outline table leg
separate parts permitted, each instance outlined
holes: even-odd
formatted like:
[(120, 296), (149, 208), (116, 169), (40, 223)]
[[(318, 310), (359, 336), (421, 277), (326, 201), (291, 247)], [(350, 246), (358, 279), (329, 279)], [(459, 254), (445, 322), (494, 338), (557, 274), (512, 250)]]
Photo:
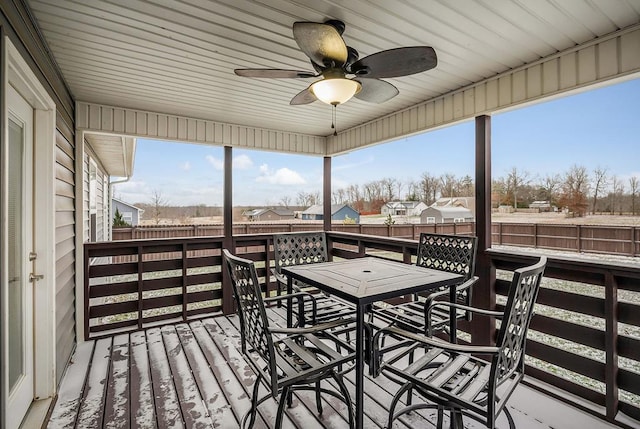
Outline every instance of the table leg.
[[(450, 311), (449, 330), (450, 328), (450, 342), (455, 344), (457, 341), (457, 311), (453, 307)], [(449, 287), (450, 295), (449, 299), (451, 303), (457, 302), (457, 286), (453, 285)]]
[(363, 413), (364, 405), (364, 331), (364, 306), (357, 305), (356, 310), (356, 368), (355, 380), (356, 386), (355, 407), (355, 425), (357, 429), (360, 429), (364, 427), (364, 417)]
[[(293, 303), (291, 298), (287, 298), (287, 327), (291, 328), (293, 326), (292, 321), (292, 303)], [(287, 278), (287, 293), (289, 296), (292, 292), (293, 288), (293, 279), (290, 275)]]

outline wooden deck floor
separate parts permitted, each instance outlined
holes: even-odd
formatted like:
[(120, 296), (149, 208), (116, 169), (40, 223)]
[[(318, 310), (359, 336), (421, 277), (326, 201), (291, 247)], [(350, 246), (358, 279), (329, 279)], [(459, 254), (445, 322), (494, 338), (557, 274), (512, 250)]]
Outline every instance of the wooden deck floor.
[[(212, 318), (142, 331), (84, 343), (79, 345), (61, 385), (58, 398), (48, 423), (48, 428), (234, 428), (251, 405), (250, 396), (255, 376), (241, 352), (237, 316)], [(509, 407), (519, 429), (579, 429), (608, 427), (607, 424), (522, 386), (510, 402)], [(286, 411), (284, 428), (348, 428), (346, 408), (340, 401), (328, 397), (322, 415), (317, 415), (313, 394), (298, 392), (291, 408)], [(366, 380), (365, 428), (383, 428), (387, 422), (387, 407), (397, 386), (382, 376)], [(408, 414), (394, 424), (394, 428), (435, 428), (435, 415), (425, 412)], [(272, 428), (275, 423), (276, 401), (268, 400), (258, 408), (259, 414), (255, 428)], [(354, 395), (353, 370), (347, 375), (349, 388)], [(481, 427), (475, 422), (465, 422), (468, 428)], [(273, 312), (274, 320), (282, 322), (281, 314)], [(506, 427), (502, 417), (497, 427)]]

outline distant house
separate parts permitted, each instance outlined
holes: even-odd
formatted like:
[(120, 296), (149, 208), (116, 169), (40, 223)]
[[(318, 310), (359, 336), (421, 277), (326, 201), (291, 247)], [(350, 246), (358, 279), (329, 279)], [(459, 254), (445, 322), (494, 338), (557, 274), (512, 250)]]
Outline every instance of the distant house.
[(447, 206), (441, 207), (431, 206), (422, 211), (420, 216), (421, 222), (426, 224), (435, 223), (447, 223), (470, 222), (474, 222), (474, 217), (471, 211), (465, 207)]
[(381, 215), (394, 215), (415, 216), (419, 216), (423, 210), (428, 207), (425, 203), (418, 201), (391, 201), (382, 206), (381, 211)]
[(132, 226), (136, 226), (140, 223), (141, 217), (144, 210), (137, 207), (133, 205), (118, 199), (112, 197), (111, 212), (111, 224), (113, 224), (113, 220), (115, 216), (116, 209), (121, 213), (123, 220)]
[(551, 205), (549, 201), (533, 201), (533, 202), (529, 204), (529, 208), (532, 209), (538, 209), (539, 212), (550, 212), (552, 209)]
[(289, 220), (294, 219), (295, 215), (294, 211), (288, 208), (284, 207), (272, 207), (268, 208), (259, 208), (243, 212), (243, 216), (244, 216), (250, 221), (266, 221), (285, 220)]
[(441, 207), (450, 206), (459, 207), (463, 207), (469, 209), (473, 213), (475, 213), (475, 197), (443, 197), (435, 201), (431, 206)]
[[(360, 217), (359, 212), (357, 211), (347, 204), (336, 204), (331, 206), (331, 220), (344, 220), (347, 218), (355, 220), (355, 223), (359, 223)], [(301, 213), (303, 220), (323, 220), (323, 205), (313, 205)]]

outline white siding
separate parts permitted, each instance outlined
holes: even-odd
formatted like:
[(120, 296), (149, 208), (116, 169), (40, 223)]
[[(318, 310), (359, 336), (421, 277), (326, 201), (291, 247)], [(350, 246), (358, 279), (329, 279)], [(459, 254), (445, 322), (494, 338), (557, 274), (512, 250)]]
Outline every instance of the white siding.
[(77, 127), (88, 131), (119, 134), (137, 137), (152, 138), (192, 143), (200, 143), (296, 153), (314, 155), (325, 155), (325, 137), (256, 128), (164, 114), (78, 102), (77, 107)]
[(637, 74), (640, 70), (640, 29), (636, 28), (620, 32), (615, 35), (598, 39), (590, 44), (569, 50), (461, 89), (394, 114), (354, 127), (328, 139), (328, 154), (338, 154), (362, 147), (470, 119), (483, 114), (490, 114), (531, 102), (558, 95), (564, 92), (576, 90), (612, 79)]

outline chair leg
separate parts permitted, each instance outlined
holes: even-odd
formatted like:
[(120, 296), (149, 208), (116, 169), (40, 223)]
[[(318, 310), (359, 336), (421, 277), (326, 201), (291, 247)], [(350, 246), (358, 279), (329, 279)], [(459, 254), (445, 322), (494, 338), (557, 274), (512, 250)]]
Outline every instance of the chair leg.
[(463, 416), (461, 409), (457, 408), (452, 408), (450, 413), (451, 425), (451, 429), (464, 429)]
[(258, 397), (260, 382), (261, 380), (259, 376), (255, 381), (252, 396), (252, 401), (251, 408), (248, 413), (243, 419), (241, 426), (244, 428), (245, 426), (244, 424), (246, 420), (247, 416), (249, 416), (249, 421), (248, 428), (252, 428), (255, 422), (257, 410), (258, 402)]
[(344, 382), (343, 377), (339, 374), (334, 373), (332, 376), (336, 382), (344, 398), (344, 401), (347, 406), (348, 410), (349, 422), (349, 427), (354, 429), (355, 425), (355, 417), (353, 408), (349, 392)]
[(282, 426), (283, 417), (284, 411), (284, 407), (285, 403), (289, 401), (290, 395), (290, 387), (284, 387), (279, 400), (279, 403), (277, 412), (276, 423), (275, 428), (281, 428)]
[(443, 429), (444, 407), (443, 409), (443, 407), (439, 405), (437, 409), (437, 429)]
[(391, 403), (389, 408), (388, 423), (388, 428), (391, 428), (394, 417), (394, 412), (397, 405), (401, 397), (405, 391), (410, 391), (412, 387), (411, 383), (405, 383), (398, 391), (394, 396)]
[(321, 400), (321, 398), (320, 381), (317, 381), (316, 384), (315, 395), (316, 393), (316, 404), (318, 413), (321, 415), (323, 411)]

